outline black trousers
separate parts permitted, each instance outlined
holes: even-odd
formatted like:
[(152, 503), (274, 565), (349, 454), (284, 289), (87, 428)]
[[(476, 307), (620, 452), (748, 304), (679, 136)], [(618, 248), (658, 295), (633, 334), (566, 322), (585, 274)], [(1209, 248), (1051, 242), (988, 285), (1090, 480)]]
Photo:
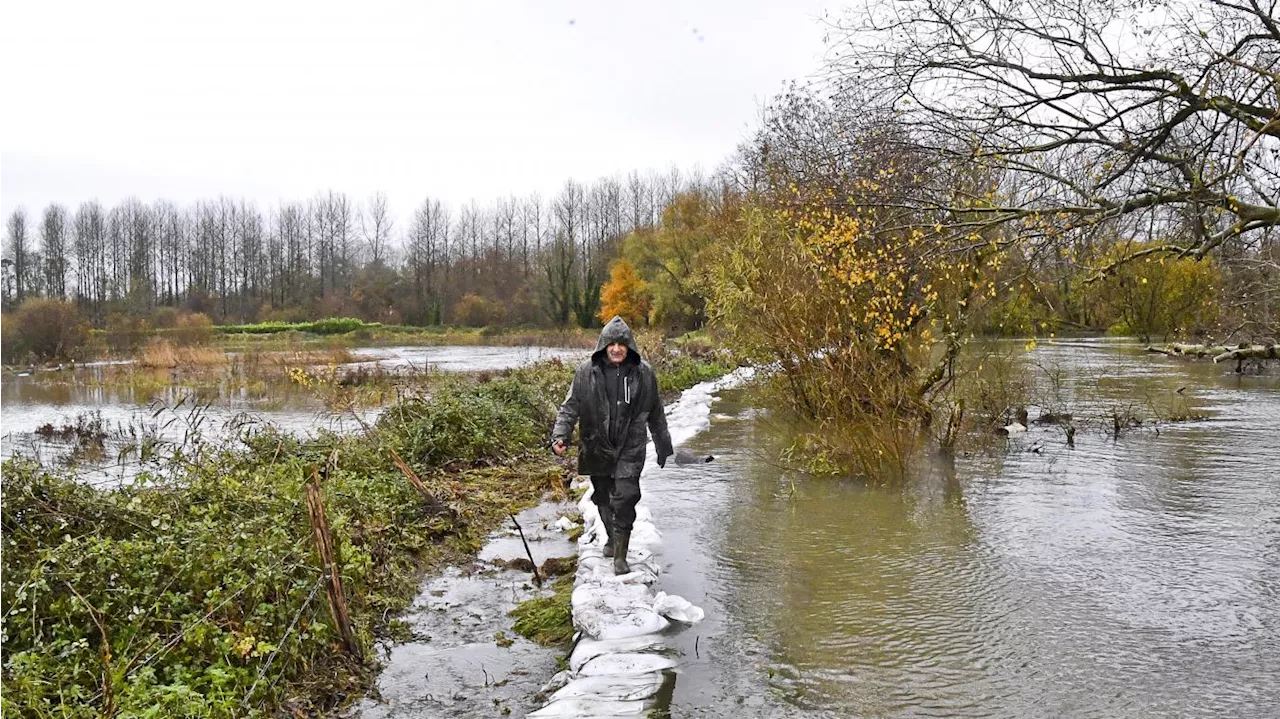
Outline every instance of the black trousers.
[(592, 475), (591, 480), (593, 487), (592, 499), (599, 509), (612, 509), (615, 531), (630, 532), (636, 517), (636, 506), (641, 497), (640, 480), (639, 476), (620, 478)]

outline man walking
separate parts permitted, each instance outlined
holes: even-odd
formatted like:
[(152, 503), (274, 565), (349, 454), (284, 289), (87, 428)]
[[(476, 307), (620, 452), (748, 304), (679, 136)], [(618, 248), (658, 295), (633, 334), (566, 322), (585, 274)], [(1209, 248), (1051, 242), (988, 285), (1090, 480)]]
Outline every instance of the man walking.
[(562, 457), (577, 422), (581, 426), (577, 473), (590, 476), (593, 486), (592, 499), (599, 511), (608, 535), (603, 556), (612, 557), (616, 575), (630, 572), (626, 557), (637, 504), (641, 496), (639, 480), (645, 460), (648, 435), (652, 435), (661, 468), (673, 450), (654, 370), (640, 357), (630, 327), (616, 315), (603, 329), (593, 355), (578, 367), (565, 400), (559, 409), (553, 432), (553, 451)]

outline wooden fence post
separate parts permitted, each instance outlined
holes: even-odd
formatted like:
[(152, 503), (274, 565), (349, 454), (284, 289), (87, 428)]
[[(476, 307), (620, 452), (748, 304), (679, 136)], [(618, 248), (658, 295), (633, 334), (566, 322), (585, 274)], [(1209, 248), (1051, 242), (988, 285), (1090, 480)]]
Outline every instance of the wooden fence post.
[(317, 549), (323, 568), (327, 598), (331, 616), (348, 652), (358, 660), (363, 661), (361, 649), (353, 630), (341, 578), (341, 571), (337, 561), (332, 537), (325, 513), (318, 469), (313, 469), (310, 480), (306, 485), (306, 498), (308, 514), (313, 530)]

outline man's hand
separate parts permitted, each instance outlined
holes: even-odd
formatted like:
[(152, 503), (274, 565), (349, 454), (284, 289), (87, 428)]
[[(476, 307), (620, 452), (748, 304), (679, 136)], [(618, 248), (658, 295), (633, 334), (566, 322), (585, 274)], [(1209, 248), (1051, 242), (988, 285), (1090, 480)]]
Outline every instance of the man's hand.
[(558, 439), (553, 442), (552, 447), (554, 453), (558, 456), (563, 457), (566, 450), (566, 446), (563, 440)]
[(665, 468), (665, 464), (669, 455), (659, 454), (657, 458), (657, 463), (660, 468)]

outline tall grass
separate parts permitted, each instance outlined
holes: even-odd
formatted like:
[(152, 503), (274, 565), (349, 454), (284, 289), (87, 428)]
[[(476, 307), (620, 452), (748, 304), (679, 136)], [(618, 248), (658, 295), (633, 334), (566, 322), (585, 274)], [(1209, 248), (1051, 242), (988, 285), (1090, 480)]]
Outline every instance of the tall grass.
[(176, 346), (167, 339), (155, 337), (146, 344), (137, 357), (137, 361), (140, 366), (150, 368), (191, 368), (221, 366), (227, 364), (228, 360), (226, 353), (220, 349), (201, 346)]

